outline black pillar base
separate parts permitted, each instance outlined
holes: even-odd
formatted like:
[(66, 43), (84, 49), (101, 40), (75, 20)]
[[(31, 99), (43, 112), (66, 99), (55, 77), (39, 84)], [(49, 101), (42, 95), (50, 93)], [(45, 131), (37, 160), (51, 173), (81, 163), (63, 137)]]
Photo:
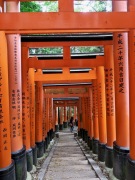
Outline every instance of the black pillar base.
[(63, 124), (60, 124), (59, 126), (59, 130), (63, 130)]
[(85, 130), (85, 141), (84, 139), (85, 143), (88, 143), (88, 132), (89, 131)]
[(85, 140), (85, 131), (86, 130), (82, 129), (82, 138), (84, 142)]
[(12, 153), (12, 158), (14, 161), (15, 167), (15, 171), (16, 179), (20, 179), (21, 180), (26, 179), (27, 175), (27, 167), (26, 154), (26, 150), (24, 146), (22, 149), (16, 152)]
[(7, 180), (11, 179), (12, 180), (16, 180), (15, 171), (15, 165), (13, 159), (11, 165), (8, 166), (8, 167), (1, 169), (0, 170), (0, 180)]
[(127, 170), (126, 179), (129, 180), (135, 180), (135, 160), (132, 160), (129, 155), (128, 153), (127, 160)]
[(113, 172), (115, 177), (121, 180), (125, 180), (126, 178), (126, 170), (127, 156), (129, 152), (129, 149), (121, 147), (116, 144), (116, 142), (114, 142), (113, 151)]
[(36, 167), (37, 163), (37, 147), (36, 144), (33, 148), (32, 146), (33, 158), (33, 165), (35, 165)]
[(43, 141), (41, 142), (36, 142), (37, 148), (37, 158), (39, 158), (43, 156), (44, 152), (44, 142)]
[(83, 130), (84, 129), (80, 128), (80, 135), (83, 140)]
[(79, 129), (78, 131), (78, 137), (82, 136), (81, 135), (81, 133)]
[(90, 149), (90, 137), (88, 135), (88, 140), (87, 144)]
[(47, 142), (43, 141), (44, 149), (44, 154), (46, 151), (46, 143)]
[(105, 150), (105, 163), (106, 167), (111, 168), (113, 168), (113, 148), (106, 145)]
[(59, 125), (55, 125), (55, 132), (58, 132), (59, 130)]
[(88, 143), (87, 143), (89, 148), (91, 149), (89, 150), (92, 150), (93, 138), (92, 140), (89, 136), (88, 138)]
[(30, 149), (26, 151), (27, 167), (27, 171), (30, 172), (33, 168), (33, 155), (31, 147)]
[(51, 140), (50, 135), (50, 130), (47, 134), (48, 144), (49, 145)]
[(45, 138), (46, 150), (48, 147), (48, 143), (49, 145), (48, 141), (48, 137)]
[(67, 122), (63, 122), (64, 128), (67, 128), (68, 127), (68, 123)]
[(52, 128), (49, 132), (50, 136), (50, 142), (53, 138), (53, 130)]
[(98, 154), (98, 146), (99, 140), (93, 138), (93, 139), (92, 143), (93, 142), (92, 146), (92, 150), (94, 154)]
[(102, 162), (106, 161), (105, 160), (105, 144), (99, 142), (98, 145), (98, 160)]
[(52, 131), (52, 139), (54, 139), (55, 135), (55, 131)]

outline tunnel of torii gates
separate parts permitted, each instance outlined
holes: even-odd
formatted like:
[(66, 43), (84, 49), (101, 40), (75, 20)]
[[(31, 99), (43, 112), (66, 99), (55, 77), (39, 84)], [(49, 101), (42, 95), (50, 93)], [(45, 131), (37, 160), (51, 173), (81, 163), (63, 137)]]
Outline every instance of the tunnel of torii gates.
[[(59, 12), (51, 13), (19, 13), (19, 1), (4, 1), (0, 0), (1, 9), (0, 18), (0, 180), (11, 179), (26, 179), (27, 171), (31, 171), (33, 166), (37, 164), (37, 158), (42, 157), (54, 135), (58, 125), (58, 116), (59, 118), (59, 128), (66, 126), (67, 120), (67, 108), (74, 109), (74, 114), (69, 114), (68, 116), (74, 115), (78, 120), (78, 135), (86, 141), (94, 154), (98, 154), (98, 160), (102, 162), (105, 161), (106, 166), (113, 169), (114, 176), (119, 179), (135, 180), (135, 78), (135, 0), (114, 0), (112, 3), (112, 12), (76, 13), (73, 9), (73, 0), (59, 0)], [(21, 42), (19, 38), (23, 35), (27, 36), (30, 34), (52, 34), (57, 35), (66, 34), (72, 36), (78, 33), (78, 38), (84, 34), (95, 34), (100, 33), (104, 36), (108, 33), (112, 34), (113, 39), (107, 40), (103, 38), (98, 40), (98, 38), (88, 39), (83, 40), (73, 39), (67, 41), (63, 40), (41, 41)], [(63, 47), (63, 58), (42, 59), (42, 62), (36, 57), (30, 57), (28, 52), (30, 47), (59, 47)], [(83, 57), (74, 59), (70, 51), (71, 46), (104, 46), (104, 55), (98, 55), (94, 58)], [(43, 69), (61, 69), (61, 73), (44, 73)], [(79, 68), (88, 70), (84, 72), (72, 72)], [(60, 111), (58, 113), (58, 106)]]

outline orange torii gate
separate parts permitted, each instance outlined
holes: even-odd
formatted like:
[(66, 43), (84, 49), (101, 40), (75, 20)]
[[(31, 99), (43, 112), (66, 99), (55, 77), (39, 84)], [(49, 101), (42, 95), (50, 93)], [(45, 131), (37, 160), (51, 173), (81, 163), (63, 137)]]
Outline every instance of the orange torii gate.
[[(0, 46), (0, 51), (1, 57), (4, 57), (5, 61), (0, 61), (0, 84), (1, 82), (0, 91), (0, 99), (2, 103), (0, 107), (1, 108), (0, 115), (0, 122), (3, 122), (0, 126), (1, 133), (0, 136), (1, 139), (0, 144), (0, 156), (2, 161), (0, 164), (0, 178), (3, 179), (8, 178), (5, 172), (10, 171), (10, 175), (15, 179), (14, 171), (14, 167), (11, 161), (11, 150), (10, 137), (6, 135), (7, 131), (9, 136), (9, 118), (6, 113), (10, 110), (5, 107), (5, 101), (9, 105), (8, 98), (4, 99), (8, 94), (9, 89), (7, 85), (7, 68), (6, 59), (7, 61), (7, 52), (1, 47), (7, 48), (5, 33), (13, 35), (15, 34), (52, 33), (72, 33), (79, 32), (77, 33), (100, 32), (114, 32), (114, 40), (113, 44), (114, 48), (115, 90), (116, 96), (116, 140), (113, 145), (114, 157), (114, 165), (113, 163), (114, 175), (119, 178), (135, 179), (134, 160), (135, 160), (134, 125), (134, 91), (135, 93), (134, 86), (134, 51), (135, 21), (134, 23), (135, 15), (135, 4), (134, 0), (128, 0), (128, 5), (126, 1), (113, 1), (113, 12), (106, 13), (75, 13), (73, 10), (73, 0), (65, 1), (59, 0), (59, 13), (22, 13), (16, 12), (14, 3), (18, 4), (19, 1), (9, 0), (5, 2), (11, 3), (12, 13), (8, 12), (0, 13), (0, 31), (1, 29), (0, 37), (2, 40)], [(25, 102), (28, 103), (27, 73), (28, 67), (27, 63), (28, 55), (28, 47), (22, 47), (23, 51), (22, 55), (23, 69), (23, 91), (23, 106), (25, 106)], [(68, 82), (73, 80), (69, 72), (69, 67), (75, 67), (75, 63), (70, 61), (62, 64), (61, 65), (65, 74), (67, 73), (70, 77), (66, 79)], [(27, 160), (32, 160), (31, 155), (31, 149), (30, 140), (24, 138), (24, 144), (26, 145), (27, 155)], [(47, 82), (45, 78), (49, 76), (40, 75), (35, 73), (35, 80), (40, 81)], [(111, 135), (110, 141), (107, 141), (107, 147), (112, 153), (112, 142), (115, 138), (113, 134), (115, 132), (111, 132), (113, 136), (113, 139)], [(106, 99), (108, 108), (108, 115), (115, 110), (111, 107), (113, 103)], [(23, 118), (27, 118), (29, 123), (29, 112), (25, 109), (29, 106), (23, 108)], [(99, 139), (97, 129), (93, 133), (93, 137), (95, 137), (96, 143)], [(81, 66), (85, 67), (88, 62), (85, 62), (83, 66), (81, 61), (79, 59), (77, 67)], [(37, 62), (35, 57), (34, 62), (39, 70), (41, 65)], [(130, 78), (128, 79), (128, 50), (129, 50), (129, 74)], [(98, 127), (96, 118), (97, 114), (97, 111), (95, 111), (94, 119), (96, 120), (96, 127)], [(79, 82), (79, 78), (74, 76), (74, 82)], [(60, 80), (56, 78), (54, 79), (58, 82), (64, 82), (64, 78)], [(4, 12), (4, 0), (0, 4)], [(85, 73), (85, 78), (81, 80), (90, 80)], [(47, 67), (56, 67), (49, 63)], [(54, 81), (51, 75), (50, 79), (49, 83)], [(101, 81), (97, 81), (99, 90)], [(100, 97), (102, 93), (98, 90), (98, 97)], [(30, 133), (30, 127), (26, 126), (28, 129), (27, 133)], [(87, 112), (86, 106), (84, 104), (83, 109)], [(130, 95), (128, 99), (128, 88), (129, 88)], [(102, 109), (102, 104), (100, 104), (100, 113)], [(104, 151), (104, 144), (106, 141), (103, 141), (103, 153)], [(129, 125), (129, 112), (130, 114), (130, 128)], [(35, 65), (29, 63), (31, 68)], [(7, 157), (5, 162), (2, 157)], [(51, 103), (47, 98), (47, 104)], [(4, 142), (6, 142), (6, 146), (2, 146)], [(23, 126), (27, 125), (24, 120)], [(129, 139), (129, 128), (131, 133)], [(111, 86), (112, 88), (112, 79), (110, 81)], [(20, 150), (18, 146), (15, 150)], [(125, 169), (127, 169), (127, 174), (125, 174)], [(16, 47), (16, 43), (12, 46)], [(4, 51), (6, 55), (2, 55)], [(96, 77), (96, 73), (92, 76)], [(22, 133), (26, 135), (26, 131)], [(130, 110), (129, 107), (129, 101), (130, 103)], [(129, 44), (129, 48), (128, 48), (127, 44)], [(70, 66), (70, 62), (73, 64)], [(39, 80), (41, 76), (42, 80)], [(96, 104), (94, 108), (97, 108)], [(113, 122), (112, 118), (110, 122)], [(26, 175), (26, 169), (24, 173)], [(128, 152), (129, 154), (127, 159)], [(92, 81), (96, 81), (96, 79)], [(96, 84), (92, 83), (96, 86)], [(117, 12), (122, 11), (124, 12)], [(56, 22), (52, 23), (49, 22)]]
[[(54, 99), (54, 110), (57, 111), (57, 107), (60, 108), (61, 108), (60, 111), (61, 116), (59, 117), (60, 119), (59, 128), (57, 123), (56, 130), (57, 132), (58, 128), (61, 130), (64, 128), (67, 128), (68, 127), (68, 123), (69, 117), (67, 117), (67, 108), (70, 107), (77, 107), (78, 109), (79, 99), (80, 98), (76, 99), (68, 100), (69, 95), (68, 97), (65, 97), (64, 100), (59, 100), (59, 98)], [(71, 97), (69, 98), (70, 99), (71, 99)], [(66, 98), (67, 98), (67, 100), (65, 99)], [(63, 118), (63, 122), (62, 120)]]

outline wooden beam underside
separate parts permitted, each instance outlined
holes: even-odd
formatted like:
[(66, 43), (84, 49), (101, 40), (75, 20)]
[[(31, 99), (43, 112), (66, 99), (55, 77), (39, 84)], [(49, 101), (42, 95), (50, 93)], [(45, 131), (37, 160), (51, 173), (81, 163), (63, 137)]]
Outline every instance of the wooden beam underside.
[(39, 69), (56, 68), (61, 68), (65, 67), (74, 68), (91, 68), (99, 66), (104, 66), (105, 62), (104, 61), (104, 56), (98, 56), (94, 59), (77, 59), (55, 60), (37, 60), (37, 58), (36, 57), (30, 58), (28, 58), (28, 67), (31, 68)]
[(41, 74), (37, 72), (35, 74), (35, 81), (39, 81), (45, 84), (48, 83), (52, 84), (53, 83), (75, 83), (80, 82), (78, 83), (85, 82), (89, 82), (89, 83), (93, 80), (91, 79), (96, 79), (96, 70), (91, 70), (87, 73), (71, 73), (69, 72), (69, 68), (64, 67), (63, 69), (63, 73), (61, 74)]
[(57, 41), (55, 42), (23, 42), (21, 43), (22, 45), (23, 46), (31, 48), (35, 48), (48, 47), (56, 47), (71, 46), (98, 46), (111, 45), (113, 44), (113, 40), (107, 40), (103, 41), (74, 41), (64, 42), (66, 41), (62, 42)]
[(47, 13), (40, 12), (36, 13), (15, 13), (11, 12), (13, 13), (0, 13), (0, 30), (2, 31), (6, 31), (6, 33), (22, 33), (20, 34), (27, 33), (55, 33), (60, 32), (58, 33), (73, 32), (119, 32), (128, 31), (131, 29), (135, 29), (135, 12), (98, 12), (90, 13), (92, 12), (82, 13), (69, 12)]
[(91, 85), (87, 84), (89, 85), (70, 85), (69, 83), (69, 87), (67, 84), (67, 86), (61, 85), (62, 86), (55, 85), (57, 86), (53, 85), (55, 86), (45, 86), (43, 87), (44, 91), (46, 89), (67, 89), (74, 88), (72, 89), (76, 88), (74, 89), (78, 88), (76, 89), (85, 88), (87, 89), (91, 87)]
[(87, 97), (90, 95), (87, 93), (83, 94), (79, 93), (81, 94), (72, 94), (67, 93), (63, 94), (45, 94), (45, 98), (60, 98), (73, 97)]

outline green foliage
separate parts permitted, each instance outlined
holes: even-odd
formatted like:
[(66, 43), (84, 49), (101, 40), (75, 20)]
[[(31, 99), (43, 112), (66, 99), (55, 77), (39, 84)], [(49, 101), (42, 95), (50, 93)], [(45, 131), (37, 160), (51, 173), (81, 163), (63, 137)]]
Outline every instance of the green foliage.
[[(103, 47), (101, 46), (85, 46), (83, 47), (71, 47), (71, 52), (72, 54), (83, 53), (96, 53), (103, 52)], [(30, 54), (63, 54), (63, 49), (62, 47), (58, 47), (54, 48), (46, 47), (48, 48), (30, 48), (29, 51)]]
[(75, 1), (74, 8), (76, 13), (77, 12), (101, 12), (105, 11), (105, 12), (107, 11), (111, 11), (112, 9), (112, 5), (110, 1), (94, 0), (96, 1)]
[(71, 49), (71, 53), (96, 53), (104, 51), (103, 50), (103, 48), (102, 47), (94, 46), (86, 46), (82, 47), (72, 47)]
[(48, 48), (50, 47), (46, 48), (30, 48), (29, 50), (30, 54), (62, 54), (63, 52), (63, 48), (59, 47), (53, 48)]
[(42, 9), (41, 5), (35, 2), (21, 2), (20, 5), (20, 11), (23, 12), (41, 12), (42, 10)]
[(56, 1), (52, 1), (38, 2), (34, 2), (30, 1), (32, 2), (21, 2), (21, 4), (20, 11), (23, 12), (57, 12), (58, 10), (58, 2)]
[(43, 11), (46, 12), (58, 12), (58, 2), (57, 1), (53, 1), (49, 2), (51, 1), (46, 1), (46, 3), (45, 1), (43, 5), (44, 5)]

